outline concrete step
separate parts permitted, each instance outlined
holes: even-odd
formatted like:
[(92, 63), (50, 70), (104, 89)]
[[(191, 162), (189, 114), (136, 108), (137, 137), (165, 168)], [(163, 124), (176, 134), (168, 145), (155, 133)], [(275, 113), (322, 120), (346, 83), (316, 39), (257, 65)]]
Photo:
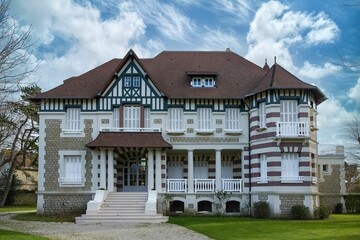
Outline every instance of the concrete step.
[(167, 222), (169, 217), (165, 217), (161, 215), (148, 215), (136, 216), (132, 215), (128, 216), (110, 216), (88, 215), (83, 215), (85, 216), (77, 217), (75, 220), (76, 224), (86, 224), (107, 223), (158, 223)]

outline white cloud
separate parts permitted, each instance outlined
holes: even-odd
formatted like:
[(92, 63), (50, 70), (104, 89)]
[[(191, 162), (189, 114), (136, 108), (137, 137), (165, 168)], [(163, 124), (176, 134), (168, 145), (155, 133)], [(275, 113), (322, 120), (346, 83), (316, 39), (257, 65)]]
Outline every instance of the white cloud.
[(306, 60), (302, 68), (300, 68), (298, 72), (300, 78), (303, 77), (307, 79), (317, 79), (322, 78), (326, 76), (337, 72), (341, 70), (342, 69), (340, 66), (329, 63), (325, 63), (325, 64), (321, 66), (313, 64), (307, 61)]
[(120, 7), (121, 11), (126, 12), (134, 12), (138, 14), (147, 24), (151, 25), (159, 31), (164, 37), (180, 42), (189, 41), (188, 36), (196, 31), (196, 25), (192, 22), (190, 18), (183, 14), (173, 5), (162, 3), (158, 1), (154, 0), (134, 0), (120, 3)]
[(346, 136), (343, 134), (344, 130), (344, 123), (353, 117), (353, 113), (347, 111), (342, 105), (339, 101), (332, 97), (326, 100), (326, 101), (319, 105), (318, 110), (319, 113), (318, 118), (318, 129), (319, 127), (318, 136), (318, 141), (322, 144), (339, 144), (344, 145), (346, 142)]
[(352, 100), (354, 100), (360, 107), (360, 78), (358, 78), (356, 85), (349, 90), (348, 95)]
[(249, 16), (250, 13), (252, 8), (248, 0), (215, 0), (217, 1), (213, 1), (214, 6), (213, 9), (224, 11), (229, 13), (237, 15), (240, 19), (241, 18)]
[[(115, 18), (104, 20), (101, 19), (99, 10), (89, 5), (82, 6), (77, 4), (70, 0), (65, 0), (61, 1), (34, 1), (30, 10), (25, 2), (20, 1), (14, 6), (18, 12), (22, 12), (22, 17), (33, 26), (35, 34), (39, 34), (40, 37), (39, 42), (44, 45), (51, 44), (54, 39), (59, 36), (64, 39), (69, 44), (69, 48), (57, 55), (53, 54), (55, 51), (51, 50), (50, 54), (46, 55), (39, 68), (38, 73), (41, 77), (39, 85), (46, 90), (60, 84), (60, 80), (63, 80), (71, 76), (80, 74), (98, 65), (115, 57), (122, 57), (132, 47), (141, 48), (135, 43), (144, 35), (145, 29), (145, 24), (140, 16), (133, 12), (125, 12), (119, 11)], [(33, 16), (33, 12), (37, 13), (38, 17)], [(144, 50), (144, 54), (148, 53)]]
[(300, 75), (308, 79), (313, 79), (320, 78), (340, 70), (340, 68), (330, 63), (326, 63), (322, 66), (312, 64), (306, 61), (303, 67), (295, 66), (290, 52), (291, 48), (303, 43), (313, 45), (332, 42), (339, 32), (337, 25), (326, 15), (322, 12), (316, 15), (312, 13), (291, 11), (289, 7), (277, 1), (270, 1), (262, 4), (257, 11), (253, 20), (250, 25), (250, 29), (246, 38), (249, 45), (248, 51), (246, 58), (262, 66), (265, 58), (270, 58), (271, 61), (274, 56), (277, 56), (277, 62), (296, 75)]

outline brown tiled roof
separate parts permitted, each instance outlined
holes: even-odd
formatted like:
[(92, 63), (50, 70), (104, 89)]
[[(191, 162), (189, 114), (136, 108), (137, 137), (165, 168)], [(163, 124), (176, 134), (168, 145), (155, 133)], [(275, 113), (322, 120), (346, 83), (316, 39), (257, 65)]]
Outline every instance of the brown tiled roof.
[(165, 148), (172, 149), (171, 145), (162, 138), (161, 132), (100, 132), (96, 139), (85, 146), (92, 149), (98, 147), (134, 147), (155, 148)]
[[(152, 59), (145, 59), (142, 61), (151, 79), (167, 97), (172, 98), (238, 98), (242, 98), (254, 88), (265, 74), (263, 69), (240, 56), (232, 52), (225, 51), (223, 52), (203, 52), (189, 51), (191, 52), (164, 51)], [(190, 82), (189, 73), (201, 73), (202, 71), (205, 75), (212, 73), (217, 75), (215, 88), (194, 88), (190, 87)]]
[[(318, 96), (320, 103), (324, 98), (324, 94), (316, 87), (303, 82), (294, 76), (279, 65), (275, 64), (270, 70), (258, 66), (238, 55), (230, 51), (211, 51), (207, 52), (195, 51), (165, 51), (153, 58), (143, 59), (139, 59), (131, 49), (123, 59), (114, 59), (79, 76), (66, 79), (63, 84), (49, 91), (37, 95), (34, 99), (59, 98), (94, 98), (100, 95), (104, 91), (114, 78), (114, 74), (119, 72), (126, 62), (132, 57), (136, 59), (154, 84), (163, 94), (169, 98), (195, 98), (222, 99), (227, 98), (240, 99), (270, 89), (282, 89), (286, 88), (291, 89), (309, 89), (314, 91)], [(190, 86), (190, 79), (191, 75), (212, 75), (216, 77), (216, 87), (212, 88), (194, 88)]]
[(265, 75), (259, 83), (248, 95), (249, 96), (261, 92), (272, 89), (308, 89), (314, 92), (317, 97), (317, 102), (319, 103), (325, 100), (325, 96), (317, 87), (304, 82), (299, 79), (278, 64), (274, 64), (270, 69)]

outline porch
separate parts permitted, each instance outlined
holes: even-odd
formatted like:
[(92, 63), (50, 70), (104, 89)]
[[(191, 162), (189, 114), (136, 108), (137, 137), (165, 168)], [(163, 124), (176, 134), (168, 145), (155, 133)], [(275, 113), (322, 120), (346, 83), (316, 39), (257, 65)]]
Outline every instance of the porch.
[[(188, 193), (188, 179), (167, 179), (167, 192), (172, 193)], [(216, 190), (215, 185), (215, 179), (194, 179), (193, 188), (195, 193), (202, 192), (213, 192)], [(239, 193), (243, 192), (243, 183), (242, 179), (221, 179), (222, 184), (221, 185), (221, 189), (217, 189), (222, 191), (231, 192), (235, 192)]]

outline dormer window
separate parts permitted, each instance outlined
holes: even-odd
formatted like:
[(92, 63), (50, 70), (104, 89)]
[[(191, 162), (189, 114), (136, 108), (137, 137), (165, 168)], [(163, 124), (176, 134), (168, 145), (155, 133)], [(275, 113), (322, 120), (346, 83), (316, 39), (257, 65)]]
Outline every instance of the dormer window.
[(128, 87), (131, 88), (129, 87), (139, 88), (141, 84), (140, 76), (125, 76), (124, 79), (124, 87)]
[(203, 77), (195, 76), (197, 77), (192, 77), (191, 82), (191, 86), (194, 87), (199, 87), (210, 88), (215, 87), (215, 81), (214, 77)]

